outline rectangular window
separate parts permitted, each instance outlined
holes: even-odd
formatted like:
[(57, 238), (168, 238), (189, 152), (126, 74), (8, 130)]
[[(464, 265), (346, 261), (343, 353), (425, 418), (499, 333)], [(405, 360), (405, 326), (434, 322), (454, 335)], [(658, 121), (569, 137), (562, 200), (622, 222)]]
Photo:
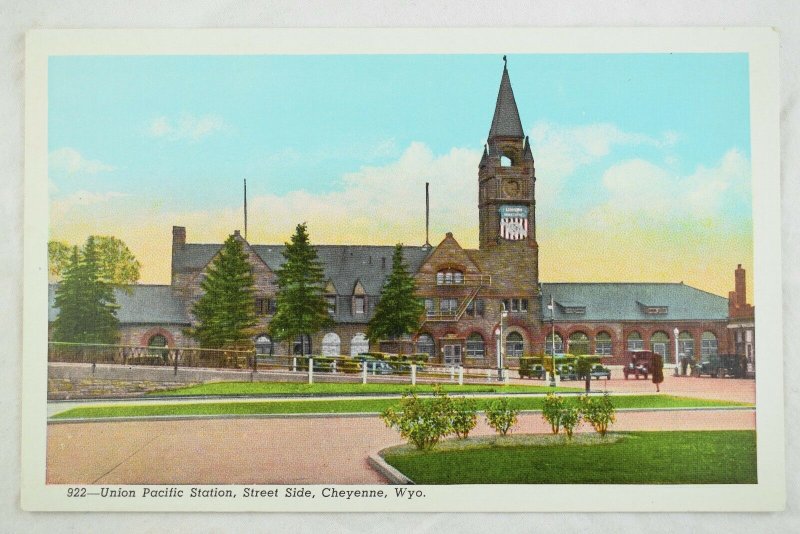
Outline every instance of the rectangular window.
[(511, 299), (511, 306), (510, 311), (513, 312), (518, 312), (519, 310), (519, 299), (514, 298), (516, 299)]
[(485, 304), (483, 299), (475, 299), (475, 304), (476, 316), (481, 317), (483, 317), (485, 312)]
[(466, 311), (466, 315), (470, 317), (474, 317), (475, 315), (475, 301), (473, 300), (467, 304)]
[(441, 271), (436, 274), (437, 285), (442, 285), (444, 282), (444, 272)]
[(267, 314), (269, 315), (273, 315), (276, 313), (277, 309), (277, 303), (276, 299), (268, 299), (267, 302)]
[(255, 299), (255, 305), (254, 307), (256, 316), (257, 315), (264, 315), (266, 312), (265, 299), (260, 297), (256, 298)]
[(585, 314), (585, 307), (575, 306), (564, 307), (564, 313), (567, 314)]
[(523, 312), (528, 312), (528, 299), (520, 299), (520, 311)]
[(424, 300), (424, 304), (427, 316), (431, 316), (435, 314), (435, 304), (433, 299), (427, 298), (425, 299)]
[(334, 295), (325, 296), (329, 314), (334, 315), (336, 314), (336, 303), (337, 297)]
[(457, 299), (450, 298), (440, 299), (440, 312), (445, 315), (454, 315), (457, 310), (458, 303)]
[(454, 283), (457, 284), (463, 284), (464, 282), (464, 276), (462, 272), (458, 271), (457, 270), (454, 274)]
[(354, 309), (353, 314), (365, 314), (365, 297), (361, 296), (355, 296), (354, 299)]
[(508, 299), (503, 299), (502, 302), (502, 310), (504, 311), (508, 311), (510, 308), (510, 303)]
[(605, 341), (596, 341), (595, 350), (595, 355), (611, 355), (611, 340)]
[(449, 285), (453, 283), (453, 272), (448, 271), (448, 272), (445, 273), (445, 284), (447, 284)]
[(660, 315), (667, 314), (669, 308), (665, 307), (648, 307), (646, 311), (648, 315), (649, 314), (658, 314)]

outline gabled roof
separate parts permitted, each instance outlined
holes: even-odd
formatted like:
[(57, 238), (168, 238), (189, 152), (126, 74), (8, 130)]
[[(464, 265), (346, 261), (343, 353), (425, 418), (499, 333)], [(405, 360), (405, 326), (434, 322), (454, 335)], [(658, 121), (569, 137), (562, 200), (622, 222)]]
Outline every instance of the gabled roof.
[[(350, 294), (357, 281), (360, 281), (367, 295), (379, 295), (386, 277), (391, 271), (394, 246), (342, 245), (318, 245), (314, 247), (323, 266), (325, 281), (331, 281), (341, 294)], [(185, 244), (174, 251), (174, 263), (176, 272), (200, 271), (209, 263), (222, 246), (218, 244)], [(282, 254), (285, 245), (251, 245), (252, 250), (266, 263), (269, 268), (275, 271), (286, 261)], [(403, 247), (403, 256), (410, 273), (415, 273), (426, 258), (431, 252), (432, 248), (414, 247)]]
[[(556, 303), (555, 310), (555, 320), (569, 322), (592, 321), (654, 321), (705, 320), (727, 320), (727, 299), (681, 283), (543, 283), (541, 291), (542, 299), (542, 318), (546, 323), (551, 317), (548, 307), (551, 294)], [(646, 314), (639, 302), (653, 303), (667, 308), (667, 314)], [(568, 314), (563, 312), (566, 307), (585, 307), (585, 314)]]
[[(130, 286), (131, 294), (119, 289), (115, 289), (116, 302), (119, 306), (117, 317), (122, 324), (172, 324), (189, 325), (190, 322), (181, 299), (173, 294), (170, 285), (137, 285)], [(56, 284), (49, 284), (48, 289), (48, 319), (51, 323), (58, 316), (59, 310), (55, 306), (55, 298)]]
[(499, 136), (522, 138), (524, 135), (518, 110), (511, 85), (507, 68), (504, 66), (494, 114), (489, 134), (489, 139)]

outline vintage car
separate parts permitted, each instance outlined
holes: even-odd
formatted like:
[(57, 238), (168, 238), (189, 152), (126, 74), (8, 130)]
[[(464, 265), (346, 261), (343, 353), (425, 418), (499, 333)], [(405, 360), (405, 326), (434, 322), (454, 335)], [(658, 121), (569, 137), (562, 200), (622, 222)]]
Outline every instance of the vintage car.
[(630, 376), (634, 376), (637, 380), (641, 377), (647, 379), (652, 372), (656, 355), (654, 352), (645, 350), (639, 350), (635, 351), (626, 351), (630, 362), (623, 367), (623, 374), (626, 381)]
[(600, 364), (597, 364), (592, 367), (592, 369), (590, 373), (590, 377), (594, 379), (599, 379), (601, 378), (610, 379), (611, 375), (610, 369)]
[(541, 363), (534, 363), (534, 359), (522, 357), (520, 360), (518, 371), (520, 378), (545, 379), (547, 375), (545, 368)]
[(734, 354), (707, 355), (703, 361), (693, 367), (693, 375), (698, 376), (707, 375), (712, 377), (723, 378), (727, 376), (738, 378), (744, 378), (746, 373), (746, 363), (742, 356)]
[(568, 364), (563, 364), (558, 367), (558, 372), (561, 380), (577, 380), (578, 376), (574, 365)]

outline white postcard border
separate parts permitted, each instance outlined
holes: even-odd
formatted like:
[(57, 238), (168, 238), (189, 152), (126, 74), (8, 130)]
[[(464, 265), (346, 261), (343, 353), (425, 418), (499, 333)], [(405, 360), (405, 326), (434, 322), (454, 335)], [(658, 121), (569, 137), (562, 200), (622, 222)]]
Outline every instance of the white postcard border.
[[(28, 33), (26, 47), (26, 103), (24, 251), (22, 467), (21, 500), (25, 510), (214, 511), (620, 511), (732, 511), (783, 510), (785, 498), (781, 281), (779, 110), (777, 34), (766, 28), (645, 28), (515, 29), (301, 29), (227, 30), (37, 30)], [(47, 361), (40, 356), (47, 353), (47, 270), (46, 245), (48, 234), (47, 173), (47, 58), (59, 55), (157, 55), (469, 53), (654, 53), (659, 52), (743, 52), (749, 54), (754, 228), (754, 291), (757, 310), (756, 340), (761, 356), (756, 380), (758, 485), (500, 485), (418, 486), (427, 496), (418, 500), (308, 500), (283, 498), (262, 502), (239, 499), (185, 498), (79, 500), (66, 498), (66, 485), (45, 485)], [(369, 489), (373, 486), (307, 486), (313, 488)], [(242, 486), (223, 486), (241, 492)]]

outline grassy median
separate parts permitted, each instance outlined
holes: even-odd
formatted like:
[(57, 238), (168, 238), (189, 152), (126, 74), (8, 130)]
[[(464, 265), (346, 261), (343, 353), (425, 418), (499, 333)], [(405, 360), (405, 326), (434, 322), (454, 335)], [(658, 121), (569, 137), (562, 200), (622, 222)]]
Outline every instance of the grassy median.
[[(253, 415), (276, 414), (380, 413), (388, 407), (398, 404), (399, 398), (381, 399), (316, 400), (218, 402), (159, 404), (120, 404), (104, 406), (91, 406), (74, 408), (53, 416), (54, 419), (75, 418), (99, 418), (209, 415)], [(726, 401), (659, 395), (632, 395), (612, 397), (616, 409), (635, 408), (703, 408), (745, 406), (750, 404)], [(514, 407), (524, 410), (540, 410), (544, 399), (540, 397), (511, 397), (510, 401)], [(483, 410), (492, 398), (475, 398), (479, 410)]]
[(756, 433), (752, 431), (666, 431), (662, 432), (627, 432), (610, 434), (606, 440), (600, 440), (595, 434), (577, 435), (571, 444), (562, 436), (536, 436), (538, 443), (531, 444), (528, 436), (510, 436), (491, 440), (477, 439), (472, 444), (449, 439), (432, 451), (423, 452), (403, 446), (384, 451), (384, 459), (418, 484), (753, 484), (757, 483), (756, 460)]
[[(275, 395), (318, 395), (401, 394), (410, 390), (420, 393), (433, 393), (434, 385), (422, 384), (417, 385), (385, 383), (317, 383), (313, 384), (284, 382), (215, 382), (165, 391), (153, 392), (148, 396), (202, 396)], [(578, 392), (584, 389), (566, 387), (554, 388), (544, 385), (507, 385), (487, 383), (489, 384), (469, 384), (465, 385), (449, 384), (440, 385), (441, 391), (448, 393), (545, 393), (553, 391), (560, 392)]]

